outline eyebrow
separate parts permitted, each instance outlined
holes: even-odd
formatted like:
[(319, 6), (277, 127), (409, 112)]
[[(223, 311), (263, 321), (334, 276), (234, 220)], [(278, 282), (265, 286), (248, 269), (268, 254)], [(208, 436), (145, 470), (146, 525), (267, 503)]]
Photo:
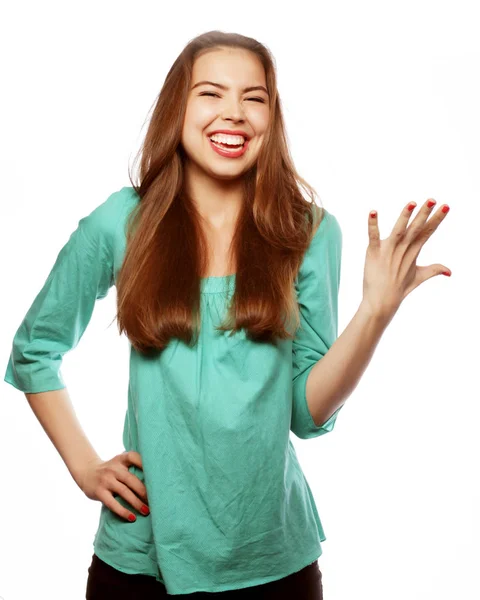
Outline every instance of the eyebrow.
[[(223, 90), (228, 90), (229, 88), (219, 83), (204, 80), (199, 82), (192, 86), (192, 90), (197, 87), (203, 85), (211, 85), (219, 88)], [(268, 95), (269, 95), (267, 90), (264, 86), (261, 85), (257, 86), (251, 86), (247, 87), (242, 90), (245, 93), (251, 91), (259, 90), (263, 91)]]

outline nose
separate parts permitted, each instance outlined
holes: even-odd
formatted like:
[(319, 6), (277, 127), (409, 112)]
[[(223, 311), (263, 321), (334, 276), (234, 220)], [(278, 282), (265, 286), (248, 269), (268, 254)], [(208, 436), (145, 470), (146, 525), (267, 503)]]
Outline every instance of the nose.
[(240, 101), (232, 100), (226, 100), (223, 106), (222, 115), (221, 115), (224, 120), (242, 121), (245, 119), (245, 115), (243, 107)]

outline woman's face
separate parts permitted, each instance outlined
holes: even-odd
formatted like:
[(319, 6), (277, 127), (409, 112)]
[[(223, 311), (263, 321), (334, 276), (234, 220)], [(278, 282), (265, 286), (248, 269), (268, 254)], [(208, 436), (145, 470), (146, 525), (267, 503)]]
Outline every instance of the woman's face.
[[(192, 83), (188, 98), (182, 134), (181, 142), (187, 156), (187, 163), (191, 162), (215, 179), (228, 180), (236, 179), (250, 169), (256, 162), (269, 120), (270, 108), (264, 68), (259, 59), (252, 53), (246, 50), (229, 48), (213, 50), (197, 58), (193, 66)], [(244, 132), (248, 138), (245, 151), (239, 157), (216, 153), (209, 135), (218, 130), (235, 130)], [(246, 91), (244, 89), (258, 86), (263, 88)], [(238, 143), (238, 138), (229, 140)], [(212, 83), (199, 83), (207, 80)]]

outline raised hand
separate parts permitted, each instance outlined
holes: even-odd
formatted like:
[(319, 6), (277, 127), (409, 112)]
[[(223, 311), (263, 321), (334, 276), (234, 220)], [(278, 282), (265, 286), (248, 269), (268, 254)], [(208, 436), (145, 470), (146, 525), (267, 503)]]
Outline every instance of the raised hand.
[(372, 313), (380, 316), (388, 321), (392, 318), (407, 295), (427, 279), (440, 274), (451, 275), (450, 269), (441, 264), (435, 264), (428, 266), (416, 266), (416, 260), (423, 246), (445, 218), (449, 210), (449, 205), (442, 205), (429, 219), (436, 201), (430, 198), (421, 208), (412, 222), (408, 224), (416, 203), (412, 201), (403, 209), (389, 237), (381, 241), (376, 210), (370, 213), (368, 224), (369, 243), (366, 253), (362, 302)]

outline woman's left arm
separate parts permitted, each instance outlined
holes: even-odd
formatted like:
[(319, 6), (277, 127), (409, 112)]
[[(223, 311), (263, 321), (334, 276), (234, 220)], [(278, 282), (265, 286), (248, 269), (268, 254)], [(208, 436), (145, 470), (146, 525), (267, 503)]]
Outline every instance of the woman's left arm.
[(368, 225), (369, 243), (366, 254), (362, 302), (352, 320), (321, 359), (312, 368), (306, 381), (306, 395), (309, 410), (317, 427), (328, 420), (345, 402), (355, 388), (369, 363), (380, 338), (406, 296), (427, 279), (440, 274), (451, 275), (450, 271), (443, 265), (417, 266), (416, 260), (421, 249), (448, 213), (449, 207), (445, 204), (427, 221), (435, 202), (428, 199), (409, 226), (408, 221), (416, 204), (412, 202), (404, 208), (388, 238), (380, 240), (377, 216), (375, 210), (370, 213)]

